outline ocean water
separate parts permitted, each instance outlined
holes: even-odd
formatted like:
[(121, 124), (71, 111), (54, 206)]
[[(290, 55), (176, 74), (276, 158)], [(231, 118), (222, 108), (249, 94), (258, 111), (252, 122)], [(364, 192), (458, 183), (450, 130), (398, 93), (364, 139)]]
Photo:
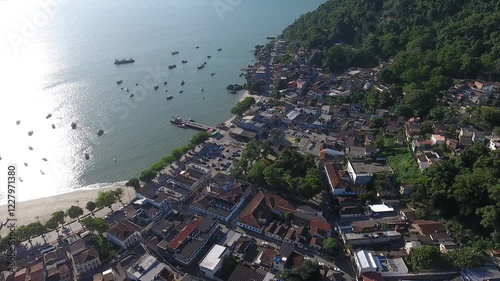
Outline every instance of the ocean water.
[[(196, 131), (178, 128), (168, 123), (171, 116), (178, 115), (211, 125), (227, 120), (230, 116), (229, 110), (238, 100), (240, 96), (228, 93), (225, 88), (230, 83), (245, 83), (239, 76), (240, 69), (252, 63), (254, 45), (266, 43), (266, 36), (277, 35), (300, 14), (313, 10), (323, 2), (319, 0), (123, 0), (89, 1), (69, 0), (0, 0), (0, 162), (0, 173), (7, 175), (7, 164), (15, 164), (22, 182), (18, 182), (17, 200), (21, 201), (48, 196), (84, 188), (94, 188), (129, 179), (159, 160), (172, 149), (186, 143)], [(131, 58), (137, 61), (132, 64), (114, 65), (114, 58)], [(5, 203), (6, 187), (0, 191), (0, 203)], [(207, 62), (205, 69), (199, 70), (195, 66)], [(72, 130), (70, 125), (74, 120), (78, 129)], [(99, 138), (96, 133), (103, 128), (104, 134)], [(169, 70), (169, 64), (176, 64), (177, 68)], [(90, 160), (83, 159), (86, 152), (90, 154)], [(166, 95), (174, 95), (173, 100), (166, 100)], [(116, 80), (124, 80), (121, 85), (116, 85)], [(179, 51), (179, 55), (172, 55), (171, 51)], [(121, 87), (129, 88), (130, 92), (123, 91)]]

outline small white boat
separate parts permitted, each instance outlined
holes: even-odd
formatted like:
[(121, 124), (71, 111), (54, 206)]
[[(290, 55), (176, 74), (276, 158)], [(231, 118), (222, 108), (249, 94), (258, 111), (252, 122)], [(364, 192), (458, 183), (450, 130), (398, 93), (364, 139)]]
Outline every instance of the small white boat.
[(113, 158), (113, 162), (116, 162), (116, 158)]

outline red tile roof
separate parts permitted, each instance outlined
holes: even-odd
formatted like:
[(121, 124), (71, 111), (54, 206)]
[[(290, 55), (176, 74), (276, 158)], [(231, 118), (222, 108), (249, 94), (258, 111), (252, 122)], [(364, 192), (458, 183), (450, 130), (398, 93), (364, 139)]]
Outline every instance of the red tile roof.
[(312, 220), (310, 223), (310, 233), (314, 235), (314, 234), (318, 234), (318, 233), (324, 236), (326, 235), (324, 234), (330, 234), (332, 230), (331, 226), (328, 222), (320, 220)]
[(444, 226), (441, 222), (428, 220), (415, 220), (414, 223), (418, 228), (423, 235), (429, 235), (433, 233), (446, 231), (445, 227)]
[(89, 249), (80, 253), (76, 258), (75, 256), (75, 263), (78, 264), (84, 264), (97, 258), (99, 258), (99, 255), (97, 250), (93, 247)]
[(385, 280), (381, 274), (382, 273), (376, 272), (367, 272), (362, 274), (363, 280), (364, 281), (383, 281)]
[(135, 232), (140, 232), (140, 227), (133, 223), (125, 219), (123, 219), (115, 225), (110, 228), (107, 232), (109, 234), (117, 238), (122, 241), (124, 241), (129, 237)]
[(284, 213), (289, 212), (294, 213), (296, 209), (293, 205), (286, 200), (277, 195), (266, 192), (260, 191), (252, 200), (247, 206), (241, 214), (238, 219), (239, 222), (258, 228), (262, 227), (258, 221), (258, 217), (257, 219), (256, 216), (265, 216), (272, 211), (276, 211)]
[(197, 228), (201, 221), (202, 220), (197, 219), (196, 220), (189, 224), (168, 243), (167, 248), (173, 251), (177, 250), (177, 249), (192, 232)]
[(329, 181), (332, 188), (337, 188), (341, 183), (341, 175), (338, 169), (335, 165), (331, 164), (325, 164), (325, 170), (326, 170)]

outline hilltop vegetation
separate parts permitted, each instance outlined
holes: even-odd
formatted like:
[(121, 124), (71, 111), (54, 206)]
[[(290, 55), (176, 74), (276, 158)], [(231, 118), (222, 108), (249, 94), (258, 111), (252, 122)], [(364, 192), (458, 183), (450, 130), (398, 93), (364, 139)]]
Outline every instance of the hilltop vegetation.
[(305, 14), (284, 30), (285, 37), (290, 43), (291, 50), (301, 47), (321, 50), (321, 55), (311, 56), (310, 63), (334, 72), (340, 71), (349, 66), (371, 67), (393, 58), (392, 64), (381, 72), (380, 77), (384, 82), (417, 85), (427, 92), (433, 93), (447, 88), (452, 82), (451, 78), (461, 78), (481, 76), (487, 78), (499, 78), (500, 50), (500, 1), (478, 0), (467, 1), (463, 0), (447, 1), (419, 0), (329, 0), (313, 12)]

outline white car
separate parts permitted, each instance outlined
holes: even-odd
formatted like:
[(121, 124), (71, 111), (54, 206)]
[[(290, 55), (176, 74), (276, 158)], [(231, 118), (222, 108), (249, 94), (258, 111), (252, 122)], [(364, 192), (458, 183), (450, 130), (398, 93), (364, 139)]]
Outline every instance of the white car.
[(342, 270), (340, 268), (336, 267), (334, 267), (333, 270), (337, 272), (342, 272)]
[(262, 243), (261, 241), (261, 246), (267, 247), (269, 244), (268, 242), (263, 241)]

